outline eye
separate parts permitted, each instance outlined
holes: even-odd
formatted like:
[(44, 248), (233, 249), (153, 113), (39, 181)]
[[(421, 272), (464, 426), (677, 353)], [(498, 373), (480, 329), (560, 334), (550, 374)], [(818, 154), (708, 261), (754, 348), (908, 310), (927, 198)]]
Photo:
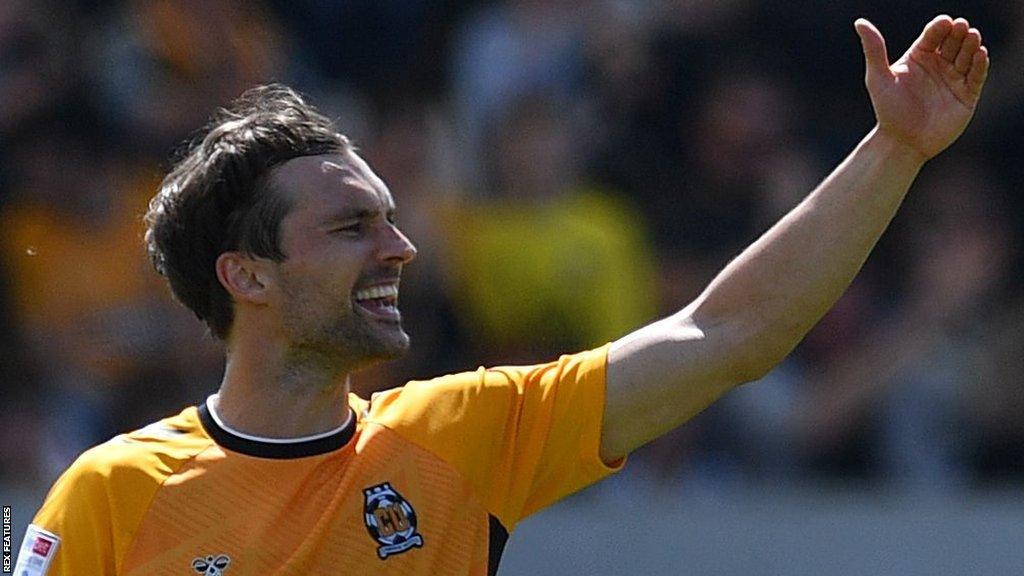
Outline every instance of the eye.
[(331, 231), (332, 234), (338, 234), (351, 237), (358, 237), (364, 232), (364, 223), (360, 221), (349, 224), (336, 228)]

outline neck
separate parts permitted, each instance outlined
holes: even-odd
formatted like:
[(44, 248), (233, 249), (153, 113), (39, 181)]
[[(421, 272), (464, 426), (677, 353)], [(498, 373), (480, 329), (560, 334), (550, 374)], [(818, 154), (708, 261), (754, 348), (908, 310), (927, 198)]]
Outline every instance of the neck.
[(228, 348), (225, 373), (218, 395), (214, 400), (216, 412), (228, 427), (246, 434), (269, 438), (293, 438), (313, 435), (333, 430), (345, 423), (348, 416), (349, 371), (302, 355), (293, 354), (258, 338), (254, 342), (234, 337)]

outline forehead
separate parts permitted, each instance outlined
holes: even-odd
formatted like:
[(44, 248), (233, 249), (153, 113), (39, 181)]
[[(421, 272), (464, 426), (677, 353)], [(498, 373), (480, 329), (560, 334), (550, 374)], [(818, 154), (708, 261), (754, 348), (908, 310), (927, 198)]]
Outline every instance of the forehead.
[(394, 201), (387, 186), (372, 170), (365, 161), (353, 152), (349, 152), (299, 157), (284, 162), (272, 171), (270, 177), (272, 185), (280, 192), (288, 195), (293, 203), (291, 214), (301, 218), (314, 218), (349, 211), (390, 211), (394, 209)]

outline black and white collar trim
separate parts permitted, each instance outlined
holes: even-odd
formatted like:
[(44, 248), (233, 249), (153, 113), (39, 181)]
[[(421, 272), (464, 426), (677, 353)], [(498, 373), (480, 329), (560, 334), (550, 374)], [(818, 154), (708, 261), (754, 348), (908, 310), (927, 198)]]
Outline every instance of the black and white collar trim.
[(197, 407), (201, 423), (206, 432), (218, 445), (229, 450), (256, 457), (278, 459), (298, 458), (318, 455), (334, 451), (347, 444), (355, 433), (355, 420), (353, 412), (349, 409), (346, 422), (341, 426), (332, 430), (309, 436), (294, 438), (268, 438), (247, 434), (233, 429), (222, 422), (213, 405), (214, 394)]

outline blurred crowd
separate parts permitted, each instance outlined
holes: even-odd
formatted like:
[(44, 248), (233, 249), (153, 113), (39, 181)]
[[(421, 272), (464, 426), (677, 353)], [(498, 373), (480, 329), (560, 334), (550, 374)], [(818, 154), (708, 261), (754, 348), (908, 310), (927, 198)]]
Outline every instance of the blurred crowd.
[(744, 386), (679, 430), (639, 451), (634, 466), (663, 482), (853, 482), (924, 491), (967, 490), (1024, 483), (1024, 260), (1024, 195), (1024, 16), (1022, 1), (935, 2), (703, 0), (3, 0), (0, 11), (0, 484), (44, 488), (79, 452), (119, 432), (138, 427), (199, 401), (219, 386), (222, 348), (169, 293), (144, 256), (142, 216), (174, 153), (214, 110), (255, 84), (278, 80), (293, 85), (335, 120), (394, 191), (402, 227), (419, 246), (419, 256), (403, 277), (401, 304), (414, 349), (401, 360), (355, 375), (354, 387), (363, 394), (420, 378), (497, 363), (536, 363), (608, 341), (688, 303), (726, 263), (813, 188), (873, 125), (853, 19), (868, 16), (887, 35), (891, 55), (900, 53), (939, 9), (966, 16), (983, 30), (994, 68), (976, 119), (954, 149), (927, 165), (894, 223), (847, 294), (791, 356), (763, 381)]

